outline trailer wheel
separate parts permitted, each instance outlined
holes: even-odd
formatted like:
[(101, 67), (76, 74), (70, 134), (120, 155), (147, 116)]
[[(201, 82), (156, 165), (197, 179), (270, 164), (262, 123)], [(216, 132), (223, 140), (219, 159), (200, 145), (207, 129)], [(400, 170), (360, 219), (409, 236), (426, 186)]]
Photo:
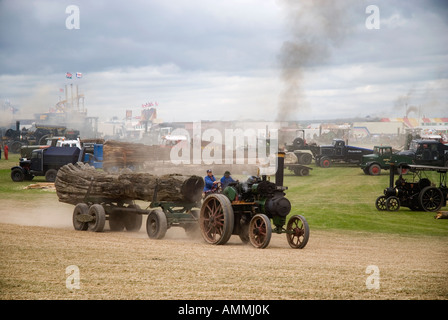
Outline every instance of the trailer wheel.
[(377, 198), (375, 202), (375, 207), (376, 205), (377, 210), (382, 211), (386, 211), (387, 209), (386, 203), (387, 199), (384, 195), (382, 195)]
[(75, 207), (73, 213), (73, 218), (72, 218), (74, 229), (79, 231), (83, 231), (87, 230), (88, 226), (88, 222), (83, 222), (78, 220), (78, 216), (83, 215), (83, 216), (87, 216), (89, 212), (89, 208), (87, 204), (83, 203), (78, 203)]
[[(142, 225), (142, 215), (137, 213), (129, 212), (127, 212), (124, 216), (123, 220), (126, 230), (130, 232), (136, 232), (140, 230)], [(140, 210), (140, 206), (139, 206), (135, 204), (133, 205), (129, 205), (128, 208), (132, 208)]]
[(165, 236), (167, 229), (167, 219), (165, 214), (162, 209), (158, 208), (151, 211), (148, 216), (146, 224), (147, 233), (150, 239), (161, 239)]
[(11, 179), (15, 182), (22, 182), (24, 180), (25, 176), (22, 170), (18, 168), (16, 168), (11, 171)]
[(435, 187), (427, 186), (429, 187), (426, 187), (420, 192), (419, 197), (419, 202), (421, 207), (424, 211), (428, 211), (433, 212), (440, 210), (440, 207), (441, 209), (444, 198), (443, 194), (441, 190)]
[(92, 217), (92, 221), (88, 221), (88, 229), (89, 231), (98, 232), (102, 232), (104, 228), (106, 218), (105, 211), (102, 205), (98, 204), (93, 204), (89, 209), (88, 214)]
[(295, 175), (300, 176), (302, 175), (302, 173), (300, 169), (301, 168), (296, 167), (292, 169), (294, 170), (293, 171)]
[(311, 164), (312, 160), (312, 155), (308, 153), (305, 153), (301, 154), (301, 155), (299, 159), (299, 163), (302, 164), (307, 165)]
[(45, 178), (47, 182), (54, 182), (56, 179), (57, 174), (57, 170), (55, 169), (49, 169), (45, 174)]
[(207, 196), (201, 207), (199, 223), (200, 225), (202, 235), (205, 241), (211, 244), (220, 245), (226, 244), (232, 235), (234, 224), (234, 213), (229, 199), (224, 194), (212, 194)]
[(125, 227), (124, 222), (124, 215), (122, 212), (118, 211), (115, 211), (109, 214), (109, 226), (111, 231), (123, 231)]
[(400, 207), (400, 202), (398, 198), (394, 196), (392, 196), (388, 198), (387, 197), (386, 204), (387, 211), (398, 211)]
[(287, 241), (291, 247), (297, 249), (301, 249), (305, 247), (308, 241), (310, 232), (308, 223), (304, 217), (300, 215), (295, 215), (290, 218), (287, 225), (286, 233)]
[(267, 247), (270, 241), (272, 233), (272, 228), (270, 220), (266, 215), (262, 214), (256, 214), (251, 220), (249, 226), (249, 239), (251, 243), (254, 247), (262, 249)]

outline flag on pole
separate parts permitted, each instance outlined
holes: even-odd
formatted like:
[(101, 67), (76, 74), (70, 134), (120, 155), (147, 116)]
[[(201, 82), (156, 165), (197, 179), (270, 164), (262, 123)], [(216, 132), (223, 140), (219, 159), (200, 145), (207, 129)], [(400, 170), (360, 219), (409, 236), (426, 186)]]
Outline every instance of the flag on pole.
[(72, 74), (70, 72), (66, 72), (66, 78), (71, 79), (72, 79)]
[(76, 74), (77, 79), (78, 78), (82, 78), (82, 73), (78, 72)]

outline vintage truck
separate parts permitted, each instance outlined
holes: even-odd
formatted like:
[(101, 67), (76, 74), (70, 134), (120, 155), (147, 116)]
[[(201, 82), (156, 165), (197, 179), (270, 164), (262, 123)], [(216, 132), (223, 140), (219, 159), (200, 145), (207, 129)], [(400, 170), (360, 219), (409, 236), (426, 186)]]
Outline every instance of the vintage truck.
[(45, 176), (46, 182), (54, 182), (59, 168), (69, 163), (75, 164), (78, 160), (80, 149), (77, 147), (50, 147), (42, 149), (36, 149), (32, 151), (30, 159), (25, 158), (21, 158), (18, 166), (11, 167), (11, 179), (15, 182), (19, 182), (25, 180), (32, 180), (36, 176)]
[(333, 139), (332, 145), (324, 146), (320, 146), (318, 152), (314, 156), (316, 165), (326, 168), (330, 167), (333, 162), (356, 163), (361, 163), (363, 155), (372, 154), (374, 150), (364, 148), (347, 145), (344, 140), (340, 139)]
[[(427, 140), (417, 139), (410, 141), (409, 150), (405, 150), (400, 152), (393, 152), (392, 147), (388, 146), (375, 146), (373, 154), (363, 156), (361, 165), (360, 166), (364, 173), (370, 175), (380, 175), (382, 170), (389, 170), (391, 162), (395, 164), (395, 168), (401, 168), (401, 164), (431, 165), (429, 166), (448, 167), (448, 146), (440, 142), (433, 140)], [(403, 174), (407, 172), (406, 167), (403, 167), (402, 172)]]

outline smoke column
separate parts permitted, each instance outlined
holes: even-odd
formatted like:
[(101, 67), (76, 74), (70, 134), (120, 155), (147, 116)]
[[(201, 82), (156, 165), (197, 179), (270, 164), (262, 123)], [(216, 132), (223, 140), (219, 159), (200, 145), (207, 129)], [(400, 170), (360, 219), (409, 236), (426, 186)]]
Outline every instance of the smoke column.
[(277, 121), (297, 120), (299, 116), (303, 116), (305, 109), (305, 102), (303, 88), (305, 68), (325, 63), (331, 55), (331, 47), (339, 45), (349, 29), (346, 13), (352, 1), (317, 0), (309, 1), (281, 0), (280, 4), (286, 15), (287, 28), (291, 35), (291, 39), (284, 41), (278, 58), (281, 71), (281, 80), (283, 84), (283, 88), (279, 98)]

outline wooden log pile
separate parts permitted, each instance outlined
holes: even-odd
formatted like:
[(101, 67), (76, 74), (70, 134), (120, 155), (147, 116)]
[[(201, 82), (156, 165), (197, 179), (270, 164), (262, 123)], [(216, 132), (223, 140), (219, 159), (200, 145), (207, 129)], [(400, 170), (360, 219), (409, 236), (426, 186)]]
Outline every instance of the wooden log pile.
[(136, 200), (153, 201), (154, 191), (157, 187), (157, 201), (196, 202), (201, 199), (204, 185), (204, 181), (202, 177), (176, 174), (170, 174), (158, 176), (147, 173), (136, 173), (132, 172), (117, 174), (112, 174), (96, 169), (90, 165), (79, 162), (78, 163), (66, 165), (59, 169), (55, 183), (56, 192), (60, 202), (75, 204), (86, 201), (86, 197), (100, 201), (109, 201), (114, 202)]

